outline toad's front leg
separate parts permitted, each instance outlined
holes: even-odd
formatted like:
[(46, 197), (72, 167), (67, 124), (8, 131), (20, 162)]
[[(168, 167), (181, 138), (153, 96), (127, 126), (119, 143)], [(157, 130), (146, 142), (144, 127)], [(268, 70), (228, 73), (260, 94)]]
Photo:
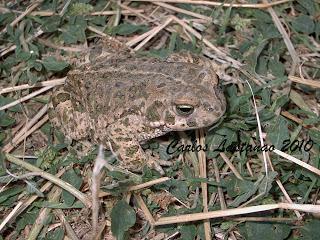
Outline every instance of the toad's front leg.
[(113, 123), (107, 127), (107, 139), (112, 147), (112, 151), (116, 154), (120, 162), (120, 166), (133, 171), (141, 171), (144, 166), (146, 165), (156, 170), (163, 175), (164, 173), (163, 169), (160, 166), (160, 159), (145, 153), (140, 145), (139, 141), (142, 139), (148, 139), (152, 138), (150, 133), (157, 130), (149, 127), (144, 126), (141, 122), (140, 116), (132, 116), (130, 115)]

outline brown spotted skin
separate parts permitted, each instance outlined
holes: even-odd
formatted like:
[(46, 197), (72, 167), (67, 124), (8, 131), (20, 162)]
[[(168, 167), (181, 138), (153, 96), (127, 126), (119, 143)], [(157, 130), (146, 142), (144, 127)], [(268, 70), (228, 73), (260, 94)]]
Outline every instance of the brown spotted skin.
[[(139, 57), (130, 53), (123, 53), (119, 55), (113, 54), (100, 58), (93, 62), (81, 65), (69, 72), (67, 81), (64, 87), (53, 94), (50, 112), (50, 118), (54, 126), (59, 127), (67, 137), (76, 140), (83, 140), (90, 139), (93, 143), (102, 144), (106, 147), (111, 146), (113, 151), (117, 153), (121, 167), (134, 171), (139, 171), (146, 164), (152, 167), (157, 159), (144, 153), (139, 143), (160, 136), (171, 131), (181, 131), (209, 126), (219, 120), (224, 113), (226, 108), (225, 97), (218, 87), (218, 80), (214, 70), (209, 61), (199, 57), (183, 59), (176, 56), (170, 57), (166, 60), (161, 60), (153, 58)], [(177, 111), (177, 107), (185, 105), (192, 106), (194, 111), (186, 116)]]

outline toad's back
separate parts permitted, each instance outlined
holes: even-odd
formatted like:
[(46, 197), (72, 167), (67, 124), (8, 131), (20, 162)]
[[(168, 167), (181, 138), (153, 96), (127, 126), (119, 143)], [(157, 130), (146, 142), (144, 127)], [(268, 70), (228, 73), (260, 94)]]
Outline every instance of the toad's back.
[[(188, 91), (192, 95), (203, 99), (203, 92), (207, 90), (208, 86), (200, 82), (206, 73), (204, 67), (196, 64), (181, 62), (166, 62), (148, 58), (137, 58), (115, 59), (111, 58), (93, 65), (89, 65), (83, 66), (79, 69), (70, 72), (67, 83), (65, 88), (86, 111), (94, 115), (102, 113), (108, 115), (108, 122), (111, 123), (117, 120), (125, 114), (131, 113), (142, 115), (145, 113), (145, 109), (156, 101), (168, 104), (176, 98), (188, 95)], [(218, 106), (221, 101), (217, 99), (220, 96), (211, 96)], [(213, 91), (213, 95), (220, 94)], [(210, 99), (205, 100), (210, 101)]]

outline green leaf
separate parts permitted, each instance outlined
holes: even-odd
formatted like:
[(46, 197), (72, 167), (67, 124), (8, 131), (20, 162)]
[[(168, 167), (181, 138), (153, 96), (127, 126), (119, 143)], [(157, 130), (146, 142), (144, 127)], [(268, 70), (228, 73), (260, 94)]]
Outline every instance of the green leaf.
[(253, 222), (246, 222), (244, 227), (241, 228), (241, 232), (244, 235), (246, 240), (257, 240), (255, 239), (264, 240), (281, 240), (286, 239), (289, 235), (291, 231), (291, 228), (286, 224), (274, 224), (263, 222), (259, 223)]
[(300, 15), (292, 21), (292, 27), (297, 31), (302, 33), (309, 34), (313, 33), (315, 29), (315, 25), (314, 22), (309, 16), (305, 15)]
[(147, 31), (148, 31), (148, 27), (145, 25), (135, 25), (127, 23), (122, 23), (115, 27), (111, 30), (112, 34), (116, 35), (120, 35), (125, 36), (135, 33), (143, 33)]
[(72, 16), (70, 19), (69, 23), (65, 25), (65, 26), (62, 30), (62, 37), (66, 44), (71, 44), (79, 42), (83, 42), (86, 40), (86, 36), (85, 31), (87, 27), (87, 20), (82, 16)]
[(252, 196), (255, 194), (258, 189), (261, 182), (264, 177), (262, 176), (254, 183), (251, 182), (246, 180), (240, 180), (234, 177), (228, 183), (227, 190), (228, 188), (228, 194), (233, 194), (231, 195), (238, 196), (234, 199), (235, 200), (228, 205), (232, 207), (237, 207), (242, 203), (246, 201)]
[(18, 233), (19, 232), (27, 226), (27, 225), (32, 224), (34, 223), (38, 216), (40, 208), (32, 208), (32, 210), (30, 210), (30, 209), (21, 215), (19, 217), (21, 218), (17, 221), (15, 229)]
[(42, 61), (43, 66), (47, 69), (46, 70), (55, 72), (59, 72), (63, 70), (69, 66), (69, 64), (68, 63), (64, 61), (60, 61), (56, 60), (56, 58), (52, 56), (50, 56), (46, 58)]
[[(15, 99), (11, 97), (6, 97), (0, 96), (0, 107), (4, 106), (16, 100), (17, 99)], [(22, 111), (21, 106), (21, 104), (17, 104), (17, 105), (11, 107), (7, 110), (14, 112), (20, 112)], [(0, 116), (2, 119), (3, 115), (3, 111), (0, 111)]]
[(284, 76), (285, 72), (285, 68), (283, 64), (278, 60), (274, 59), (270, 59), (272, 60), (269, 60), (268, 64), (268, 68), (272, 73), (275, 77), (280, 77)]
[[(82, 178), (77, 175), (73, 169), (71, 169), (65, 173), (62, 178), (65, 181), (69, 183), (77, 189), (79, 189), (82, 184), (83, 181)], [(65, 201), (63, 202), (69, 206), (70, 206), (74, 203), (75, 199), (75, 197), (67, 191), (63, 190), (62, 193), (62, 199)]]
[[(22, 187), (15, 187), (7, 189), (2, 192), (1, 193), (0, 200), (0, 204), (4, 202), (9, 198), (13, 196), (15, 196), (22, 192), (25, 189)], [(2, 166), (1, 167), (2, 169)]]
[(236, 176), (231, 176), (230, 178), (224, 179), (220, 182), (226, 186), (228, 194), (231, 197), (236, 197), (249, 191), (253, 188), (254, 188), (254, 183), (250, 181), (246, 180), (241, 180), (235, 177)]
[[(0, 145), (5, 138), (6, 138), (6, 134), (4, 132), (0, 132)], [(0, 172), (1, 174), (1, 170)]]
[(8, 116), (9, 115), (4, 112), (5, 111), (0, 111), (0, 127), (7, 127), (11, 126), (15, 123), (15, 119)]
[(301, 232), (301, 238), (299, 239), (308, 240), (315, 240), (319, 239), (320, 231), (320, 220), (318, 220), (314, 219), (306, 223), (302, 228), (300, 232)]
[(297, 2), (307, 10), (310, 15), (315, 16), (318, 11), (319, 13), (319, 5), (316, 4), (314, 0), (297, 0)]
[(264, 39), (258, 42), (260, 43), (257, 44), (259, 45), (251, 47), (254, 49), (250, 50), (252, 53), (247, 57), (248, 65), (252, 67), (252, 71), (256, 72), (256, 67), (258, 62), (258, 58), (259, 58), (262, 52), (266, 47), (268, 44), (268, 40)]
[(270, 126), (267, 130), (268, 137), (270, 140), (271, 144), (272, 144), (276, 147), (274, 148), (280, 149), (283, 145), (283, 141), (290, 138), (289, 133), (288, 126), (288, 122), (285, 118), (280, 115), (281, 116), (276, 117), (272, 122), (271, 120)]
[(170, 193), (171, 193), (176, 197), (179, 199), (184, 200), (186, 200), (188, 196), (189, 193), (188, 186), (187, 182), (179, 180), (171, 180), (170, 182), (171, 184), (170, 189)]
[(219, 156), (219, 152), (226, 152), (226, 148), (234, 142), (238, 142), (237, 136), (237, 132), (227, 128), (221, 128), (216, 131), (216, 132), (209, 134), (206, 138), (206, 142), (204, 143), (208, 145), (209, 152), (208, 150), (207, 155), (209, 158), (213, 157), (217, 157), (218, 154)]
[(134, 225), (136, 221), (136, 215), (134, 209), (123, 200), (121, 200), (117, 202), (117, 203), (113, 208), (111, 214), (111, 228), (112, 234), (117, 238), (115, 239), (120, 240), (124, 239), (125, 233), (128, 229)]
[(61, 16), (57, 15), (53, 15), (55, 16), (50, 16), (45, 18), (45, 20), (42, 25), (42, 30), (45, 32), (53, 32), (57, 30), (60, 24), (61, 20)]
[(48, 234), (47, 234), (45, 239), (50, 240), (63, 240), (65, 235), (64, 229), (60, 227), (56, 229), (55, 229), (52, 231), (48, 232)]
[(283, 96), (279, 96), (273, 103), (271, 109), (270, 107), (270, 111), (274, 111), (281, 107), (283, 107), (289, 100), (289, 99), (287, 95), (281, 95)]
[(305, 101), (303, 97), (302, 97), (300, 93), (294, 90), (290, 91), (290, 96), (289, 96), (290, 98), (300, 109), (305, 111), (308, 112), (312, 113), (312, 111), (308, 105)]
[(181, 235), (181, 239), (186, 240), (191, 240), (195, 239), (195, 238), (197, 234), (197, 229), (195, 225), (187, 224), (189, 225), (183, 225), (177, 229), (181, 230), (180, 231)]
[(57, 203), (46, 201), (41, 201), (43, 202), (39, 202), (33, 203), (33, 206), (41, 208), (46, 207), (44, 208), (61, 209), (76, 209), (76, 208), (80, 209), (85, 207), (85, 206), (82, 202), (78, 201), (71, 205), (67, 205), (66, 203)]

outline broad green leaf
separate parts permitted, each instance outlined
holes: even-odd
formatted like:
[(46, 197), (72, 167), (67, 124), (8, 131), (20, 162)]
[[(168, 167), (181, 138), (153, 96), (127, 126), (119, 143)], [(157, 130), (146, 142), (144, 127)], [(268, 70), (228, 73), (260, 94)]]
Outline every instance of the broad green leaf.
[(283, 147), (283, 143), (286, 139), (290, 139), (288, 127), (288, 122), (285, 118), (280, 115), (281, 116), (276, 117), (273, 121), (270, 122), (270, 126), (267, 130), (267, 135), (272, 145), (273, 144), (276, 147), (274, 148), (280, 149)]
[(302, 97), (297, 91), (291, 90), (290, 93), (290, 99), (301, 109), (308, 112), (312, 112), (312, 111), (309, 107), (305, 102), (305, 101)]
[[(63, 180), (69, 183), (74, 187), (77, 189), (79, 189), (82, 184), (83, 181), (81, 177), (78, 176), (73, 169), (71, 169), (67, 171), (62, 177)], [(74, 203), (75, 199), (75, 196), (64, 190), (62, 192), (62, 198), (65, 204), (69, 205), (70, 206)]]
[[(22, 192), (24, 189), (24, 187), (20, 186), (22, 187), (15, 187), (7, 189), (1, 192), (0, 199), (0, 204), (7, 200), (9, 198), (13, 196), (15, 196)], [(2, 166), (1, 167), (2, 169)]]
[(33, 203), (33, 207), (34, 206), (41, 208), (46, 207), (44, 208), (61, 209), (74, 209), (78, 208), (78, 209), (82, 208), (86, 207), (85, 206), (82, 202), (78, 201), (71, 205), (69, 205), (65, 203), (58, 203), (46, 201), (41, 201), (43, 202), (39, 202)]
[(297, 2), (301, 5), (307, 10), (309, 14), (314, 16), (315, 15), (319, 12), (319, 5), (313, 0), (297, 0)]
[[(16, 100), (17, 99), (15, 99), (11, 97), (6, 97), (0, 96), (0, 107), (4, 106)], [(16, 105), (11, 107), (7, 110), (14, 112), (20, 112), (22, 111), (21, 106), (22, 105), (18, 104)], [(3, 111), (0, 111), (0, 117), (2, 117)]]
[(125, 235), (125, 232), (136, 223), (136, 214), (133, 208), (129, 205), (123, 200), (121, 200), (117, 202), (117, 203), (113, 208), (111, 214), (111, 229), (112, 233), (116, 238), (118, 240), (123, 240)]
[(171, 193), (176, 197), (179, 199), (184, 200), (186, 200), (188, 196), (189, 192), (188, 188), (188, 184), (184, 181), (176, 180), (172, 180), (170, 182), (171, 184), (170, 189), (170, 193)]
[(252, 189), (254, 188), (254, 183), (250, 181), (246, 180), (241, 180), (235, 177), (236, 176), (231, 176), (230, 178), (224, 179), (220, 182), (226, 186), (227, 192), (230, 197), (236, 197), (243, 194), (248, 192)]
[(46, 58), (42, 61), (43, 66), (47, 69), (46, 70), (55, 72), (59, 72), (63, 70), (69, 66), (69, 64), (67, 62), (63, 61), (58, 61), (55, 57), (51, 56), (50, 56)]
[(319, 239), (320, 231), (320, 220), (316, 219), (314, 219), (309, 221), (301, 228), (300, 233), (301, 233), (300, 238), (300, 239), (307, 240), (317, 240)]
[(112, 34), (116, 35), (120, 35), (125, 36), (135, 33), (142, 33), (148, 31), (148, 27), (145, 25), (135, 25), (127, 23), (122, 23), (112, 29)]
[(50, 16), (45, 18), (45, 20), (42, 25), (42, 30), (45, 32), (55, 32), (58, 28), (60, 24), (61, 20), (61, 16), (57, 15), (53, 15), (55, 16)]
[(82, 16), (74, 16), (72, 17), (71, 17), (68, 24), (66, 24), (62, 30), (62, 37), (65, 43), (67, 44), (71, 44), (79, 42), (83, 42), (86, 40), (86, 36), (85, 31), (87, 27), (87, 20)]
[(248, 63), (252, 70), (253, 71), (255, 72), (256, 71), (256, 67), (258, 62), (258, 58), (259, 58), (262, 52), (266, 47), (268, 44), (268, 40), (264, 39), (260, 41), (259, 42), (257, 46), (252, 46), (252, 49), (250, 51), (251, 53), (247, 58)]
[(11, 126), (15, 123), (15, 119), (8, 116), (9, 115), (4, 112), (5, 111), (0, 111), (0, 127), (7, 127)]
[(255, 239), (264, 240), (282, 240), (286, 239), (289, 235), (291, 231), (291, 228), (286, 224), (281, 224), (273, 223), (275, 224), (264, 222), (246, 222), (244, 226), (244, 227), (241, 228), (241, 233), (243, 233), (245, 237), (246, 240), (257, 240)]
[[(236, 184), (233, 189), (231, 187), (231, 191), (234, 191), (235, 194), (238, 193), (236, 199), (235, 197), (234, 201), (229, 204), (229, 206), (234, 207), (238, 207), (240, 204), (245, 202), (246, 201), (256, 193), (260, 185), (262, 180), (265, 177), (261, 177), (254, 183), (253, 183), (249, 181), (236, 179)], [(230, 185), (229, 188), (230, 190)]]
[[(0, 132), (0, 143), (6, 138), (6, 134), (4, 132)], [(1, 174), (1, 170), (0, 172)]]
[(185, 224), (178, 228), (180, 231), (181, 235), (181, 239), (186, 240), (194, 240), (197, 234), (197, 229), (195, 225), (187, 224), (187, 225)]
[(65, 236), (65, 232), (63, 228), (60, 227), (55, 229), (54, 230), (47, 233), (46, 238), (48, 240), (63, 240)]
[(268, 65), (268, 67), (272, 74), (276, 77), (280, 77), (284, 76), (285, 72), (285, 68), (283, 64), (279, 61), (275, 59), (273, 60), (269, 60)]
[(302, 33), (309, 34), (313, 33), (315, 29), (315, 25), (314, 22), (309, 16), (305, 15), (300, 15), (292, 21), (292, 27), (297, 31)]
[(40, 208), (32, 208), (31, 210), (29, 209), (19, 216), (18, 221), (16, 221), (16, 225), (15, 229), (18, 233), (19, 232), (26, 227), (26, 226), (34, 223), (38, 216)]

